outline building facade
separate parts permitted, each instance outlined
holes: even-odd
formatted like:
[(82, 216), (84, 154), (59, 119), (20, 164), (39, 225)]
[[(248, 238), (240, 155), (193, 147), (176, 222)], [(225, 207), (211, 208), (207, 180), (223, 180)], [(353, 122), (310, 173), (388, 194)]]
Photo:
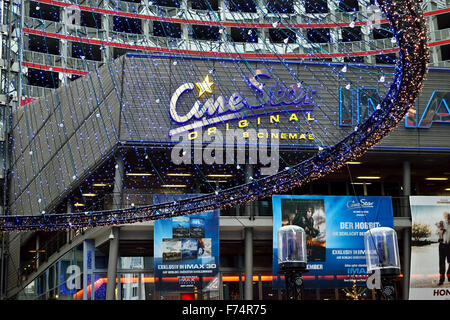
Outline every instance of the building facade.
[[(236, 130), (277, 130), (280, 155), (279, 168), (289, 167), (314, 153), (318, 145), (333, 145), (368, 117), (388, 90), (393, 77), (397, 46), (380, 12), (369, 3), (346, 1), (341, 2), (241, 1), (81, 2), (47, 1), (3, 2), (5, 27), (2, 78), (5, 84), (4, 132), (5, 168), (3, 193), (8, 215), (98, 211), (151, 205), (156, 194), (202, 194), (244, 183), (250, 178), (257, 177), (263, 165), (247, 161), (221, 164), (194, 163), (177, 165), (169, 161), (175, 140), (171, 137), (197, 129), (206, 134)], [(216, 279), (200, 289), (194, 285), (184, 290), (158, 290), (154, 266), (154, 222), (147, 222), (123, 226), (48, 232), (22, 232), (3, 235), (3, 297), (19, 299), (283, 299), (283, 290), (272, 290), (272, 200), (268, 198), (220, 211), (220, 270)], [(356, 163), (303, 187), (292, 190), (290, 194), (377, 196), (392, 196), (394, 226), (399, 238), (402, 274), (397, 285), (400, 298), (408, 299), (411, 225), (408, 195), (448, 196), (449, 154), (449, 70), (449, 4), (440, 1), (421, 3), (429, 26), (430, 70), (415, 108), (395, 131)], [(208, 118), (198, 128), (181, 117), (203, 95), (180, 94), (177, 112), (170, 110), (171, 100), (182, 84), (193, 88), (209, 74), (214, 84), (212, 94), (226, 101), (236, 92), (245, 97), (251, 95), (251, 70), (258, 70), (270, 81), (277, 79), (287, 86), (301, 79), (308, 83), (301, 97), (316, 97), (314, 101), (302, 100), (303, 108), (280, 113), (273, 99), (270, 110), (225, 121)], [(306, 290), (306, 299), (345, 299), (342, 287)], [(334, 77), (345, 65), (349, 70), (347, 79)], [(190, 136), (193, 149), (204, 144), (197, 136)], [(107, 285), (117, 278), (116, 290), (107, 292)], [(67, 277), (78, 273), (83, 275), (69, 283)]]

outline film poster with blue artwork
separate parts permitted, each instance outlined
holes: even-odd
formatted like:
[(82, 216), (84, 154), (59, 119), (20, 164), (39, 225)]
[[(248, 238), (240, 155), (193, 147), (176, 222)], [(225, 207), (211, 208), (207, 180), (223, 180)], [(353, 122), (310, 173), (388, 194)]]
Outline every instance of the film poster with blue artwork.
[[(197, 287), (201, 287), (205, 288), (217, 275), (219, 270), (219, 214), (217, 210), (165, 219), (156, 220), (154, 224), (154, 264), (155, 276), (158, 280), (157, 285), (159, 289), (172, 290), (185, 289)], [(191, 197), (194, 195), (178, 194), (159, 194), (154, 196), (154, 204), (158, 203), (171, 202)], [(178, 281), (173, 281), (174, 277)], [(164, 279), (172, 279), (165, 281)]]
[(280, 227), (287, 225), (298, 225), (305, 230), (307, 242), (307, 266), (308, 272), (303, 275), (305, 288), (340, 288), (351, 287), (355, 278), (358, 286), (365, 286), (367, 277), (366, 262), (364, 243), (364, 234), (367, 230), (377, 227), (388, 227), (393, 228), (393, 214), (391, 197), (381, 196), (312, 196), (276, 195), (272, 197), (273, 211), (273, 289), (281, 289), (285, 287), (284, 279), (278, 272), (278, 243), (277, 234)]

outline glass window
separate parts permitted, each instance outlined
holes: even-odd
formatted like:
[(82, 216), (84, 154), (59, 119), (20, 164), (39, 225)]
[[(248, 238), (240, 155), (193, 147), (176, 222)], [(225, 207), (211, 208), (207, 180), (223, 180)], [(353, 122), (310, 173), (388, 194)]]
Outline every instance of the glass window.
[(36, 299), (36, 281), (37, 280), (33, 281), (24, 288), (24, 291), (22, 295), (21, 294), (21, 299), (27, 300), (31, 300)]
[(40, 3), (32, 1), (31, 3), (30, 1), (30, 12), (29, 10), (30, 17), (47, 20), (57, 22), (61, 21), (60, 20), (60, 7), (42, 3)]
[(359, 7), (358, 2), (357, 0), (343, 0), (339, 1), (339, 10), (343, 11), (344, 12), (350, 12), (359, 11)]
[(30, 68), (28, 69), (27, 80), (29, 85), (50, 88), (57, 88), (59, 85), (59, 74), (56, 72), (49, 71), (37, 69)]
[(438, 30), (440, 30), (450, 28), (450, 13), (445, 13), (443, 14), (437, 15), (436, 18)]
[[(252, 282), (253, 300), (260, 300), (259, 293), (259, 283), (258, 281), (254, 281)], [(255, 278), (258, 279), (258, 277)]]
[(256, 214), (260, 215), (261, 216), (272, 216), (272, 204), (270, 200), (268, 201), (261, 201), (255, 202), (257, 206), (257, 210), (258, 210)]
[(81, 11), (80, 16), (80, 22), (81, 26), (83, 26), (93, 28), (101, 29), (102, 26), (101, 15), (100, 13), (96, 13), (88, 11)]
[[(83, 292), (82, 288), (83, 284), (83, 276), (82, 272), (83, 268), (83, 245), (81, 244), (65, 254), (55, 263), (48, 268), (25, 288), (23, 291), (18, 294), (18, 299), (44, 299), (79, 300), (83, 299)], [(88, 298), (90, 295), (90, 287), (88, 293)]]
[(124, 270), (128, 270), (133, 269), (141, 270), (145, 268), (148, 268), (149, 261), (147, 258), (149, 257), (120, 257), (119, 260), (119, 268)]
[(362, 34), (361, 27), (356, 27), (352, 28), (342, 28), (341, 32), (342, 38), (342, 42), (346, 42), (361, 41), (362, 39)]
[(351, 63), (364, 63), (364, 57), (344, 57), (344, 62)]
[(450, 45), (444, 45), (440, 47), (441, 49), (441, 57), (443, 61), (450, 60)]
[(35, 35), (30, 34), (29, 36), (28, 34), (28, 50), (33, 51), (52, 54), (55, 55), (60, 55), (59, 39), (57, 39)]
[(46, 274), (44, 273), (37, 278), (37, 292), (38, 299), (45, 299), (46, 286)]
[(142, 34), (143, 32), (142, 25), (142, 21), (139, 19), (124, 17), (117, 16), (113, 16), (113, 30), (117, 32), (122, 32), (136, 34)]
[(201, 40), (219, 41), (221, 37), (220, 32), (220, 28), (215, 26), (214, 26), (193, 25), (192, 26), (192, 36), (194, 39)]
[(218, 0), (207, 0), (209, 1), (201, 0), (192, 0), (192, 9), (199, 10), (210, 10), (217, 11), (218, 9)]
[(294, 6), (294, 1), (288, 0), (268, 0), (267, 3), (267, 7), (269, 11), (269, 12), (278, 13), (287, 13), (292, 14), (290, 13), (295, 13)]
[(98, 250), (95, 250), (95, 268), (98, 269), (107, 269), (108, 265), (108, 257)]
[(329, 11), (327, 3), (327, 1), (321, 0), (306, 0), (304, 5), (305, 7), (305, 12), (308, 13), (326, 13)]
[(155, 298), (155, 290), (154, 279), (153, 274), (141, 274), (141, 282), (142, 286), (141, 293), (141, 300), (154, 300)]
[(329, 43), (331, 40), (330, 36), (330, 32), (328, 28), (319, 28), (315, 29), (307, 29), (307, 38), (310, 42), (317, 43)]
[(387, 24), (383, 24), (377, 29), (373, 29), (372, 34), (373, 32), (373, 38), (376, 39), (380, 39), (391, 38), (393, 37), (393, 33), (390, 30), (390, 26)]
[(278, 290), (272, 288), (272, 275), (270, 274), (264, 275), (266, 274), (262, 274), (261, 276), (262, 290), (262, 300), (279, 300), (278, 295)]
[(181, 1), (175, 0), (157, 0), (152, 2), (158, 6), (172, 7), (176, 7), (179, 8), (180, 6)]
[(270, 29), (269, 30), (269, 39), (274, 43), (283, 43), (287, 40), (288, 43), (295, 43), (296, 41), (296, 35), (295, 31), (288, 29), (280, 29), (272, 28)]
[(396, 62), (397, 57), (395, 53), (390, 53), (388, 54), (376, 55), (375, 57), (377, 65), (378, 64), (395, 64)]
[(162, 37), (166, 37), (181, 38), (182, 31), (181, 26), (179, 23), (173, 23), (154, 21), (153, 24), (153, 35), (155, 36)]
[(256, 13), (257, 11), (255, 2), (251, 1), (243, 0), (227, 0), (226, 3), (228, 7), (231, 12), (243, 12)]
[(82, 43), (72, 42), (72, 57), (77, 58), (90, 60), (101, 61), (102, 54), (101, 52), (101, 48), (100, 46)]
[(140, 274), (136, 273), (125, 273), (120, 276), (120, 300), (139, 300), (138, 287), (139, 289), (139, 280)]
[(231, 37), (234, 42), (243, 42), (254, 43), (258, 42), (258, 33), (256, 29), (254, 28), (231, 28)]
[(243, 294), (241, 290), (240, 278), (238, 273), (225, 273), (222, 275), (223, 289), (223, 299), (226, 300), (242, 300), (243, 298)]

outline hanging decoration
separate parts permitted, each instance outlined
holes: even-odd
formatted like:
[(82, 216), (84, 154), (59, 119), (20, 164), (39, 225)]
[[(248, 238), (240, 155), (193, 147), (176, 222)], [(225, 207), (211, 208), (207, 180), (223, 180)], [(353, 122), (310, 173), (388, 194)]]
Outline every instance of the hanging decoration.
[[(123, 209), (66, 213), (60, 213), (29, 215), (10, 215), (0, 217), (0, 231), (17, 231), (34, 230), (49, 231), (75, 229), (141, 222), (228, 208), (285, 192), (293, 188), (307, 184), (341, 168), (347, 162), (358, 158), (388, 135), (398, 124), (413, 104), (421, 89), (426, 72), (429, 56), (426, 43), (425, 21), (415, 1), (409, 0), (398, 0), (396, 1), (379, 1), (379, 6), (387, 17), (399, 46), (399, 57), (394, 76), (387, 94), (367, 120), (359, 125), (348, 135), (332, 146), (319, 146), (316, 153), (311, 157), (296, 164), (291, 164), (277, 173), (266, 177), (248, 179), (246, 183), (190, 198), (167, 203), (144, 206), (133, 206)], [(204, 81), (196, 83), (202, 95), (212, 91), (212, 82), (208, 75), (203, 74), (196, 81)], [(312, 47), (310, 57), (328, 58), (328, 55), (322, 56), (319, 48)], [(250, 30), (238, 36), (247, 38), (256, 35)], [(246, 62), (244, 55), (237, 54), (236, 58)], [(339, 72), (344, 75), (348, 71), (345, 65)], [(179, 40), (171, 38), (168, 42), (178, 44)], [(33, 175), (39, 175), (38, 170), (33, 166)], [(65, 135), (65, 125), (61, 122), (60, 127)], [(287, 44), (291, 41), (288, 36), (282, 42)], [(275, 28), (283, 21), (273, 21)], [(144, 158), (154, 166), (147, 154)], [(218, 29), (210, 32), (220, 32), (220, 19)], [(76, 150), (69, 150), (72, 158)], [(383, 83), (385, 79), (383, 74), (379, 82)], [(82, 191), (80, 185), (80, 193), (89, 196), (89, 194)], [(211, 10), (211, 17), (216, 18), (215, 13)], [(72, 179), (76, 181), (79, 177), (75, 174)], [(179, 54), (179, 50), (175, 50), (171, 53)], [(172, 37), (177, 31), (171, 30)], [(282, 63), (283, 59), (274, 54)], [(90, 99), (100, 99), (97, 95)], [(55, 112), (56, 116), (60, 110), (56, 108)], [(72, 162), (73, 171), (77, 172)], [(160, 181), (164, 182), (163, 178), (159, 176)], [(176, 68), (176, 60), (172, 64)], [(354, 23), (349, 28), (354, 29)], [(100, 111), (98, 118), (102, 119)], [(41, 207), (41, 197), (38, 205)]]

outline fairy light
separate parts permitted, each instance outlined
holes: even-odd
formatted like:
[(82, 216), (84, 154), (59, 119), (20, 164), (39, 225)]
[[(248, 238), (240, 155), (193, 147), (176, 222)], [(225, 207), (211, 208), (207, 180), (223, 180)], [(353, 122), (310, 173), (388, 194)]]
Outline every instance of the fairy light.
[[(117, 210), (79, 212), (68, 214), (29, 215), (19, 216), (0, 216), (0, 230), (5, 231), (38, 230), (49, 231), (139, 222), (224, 208), (252, 201), (289, 190), (323, 177), (360, 157), (368, 150), (391, 132), (401, 120), (421, 90), (429, 57), (426, 44), (425, 22), (414, 2), (408, 0), (404, 1), (378, 1), (390, 22), (399, 45), (399, 64), (387, 95), (380, 105), (366, 122), (358, 125), (352, 133), (331, 147), (320, 147), (320, 153), (297, 164), (288, 166), (283, 170), (269, 177), (249, 179), (249, 183), (176, 202)], [(161, 187), (178, 186), (186, 186), (183, 184), (175, 184), (163, 183)], [(74, 173), (73, 180), (83, 179)], [(386, 79), (381, 75), (379, 82), (384, 83)], [(273, 27), (278, 27), (280, 22), (273, 22)], [(348, 70), (344, 68), (340, 71), (345, 74)], [(77, 202), (75, 206), (85, 205)], [(30, 150), (30, 156), (35, 155)]]

